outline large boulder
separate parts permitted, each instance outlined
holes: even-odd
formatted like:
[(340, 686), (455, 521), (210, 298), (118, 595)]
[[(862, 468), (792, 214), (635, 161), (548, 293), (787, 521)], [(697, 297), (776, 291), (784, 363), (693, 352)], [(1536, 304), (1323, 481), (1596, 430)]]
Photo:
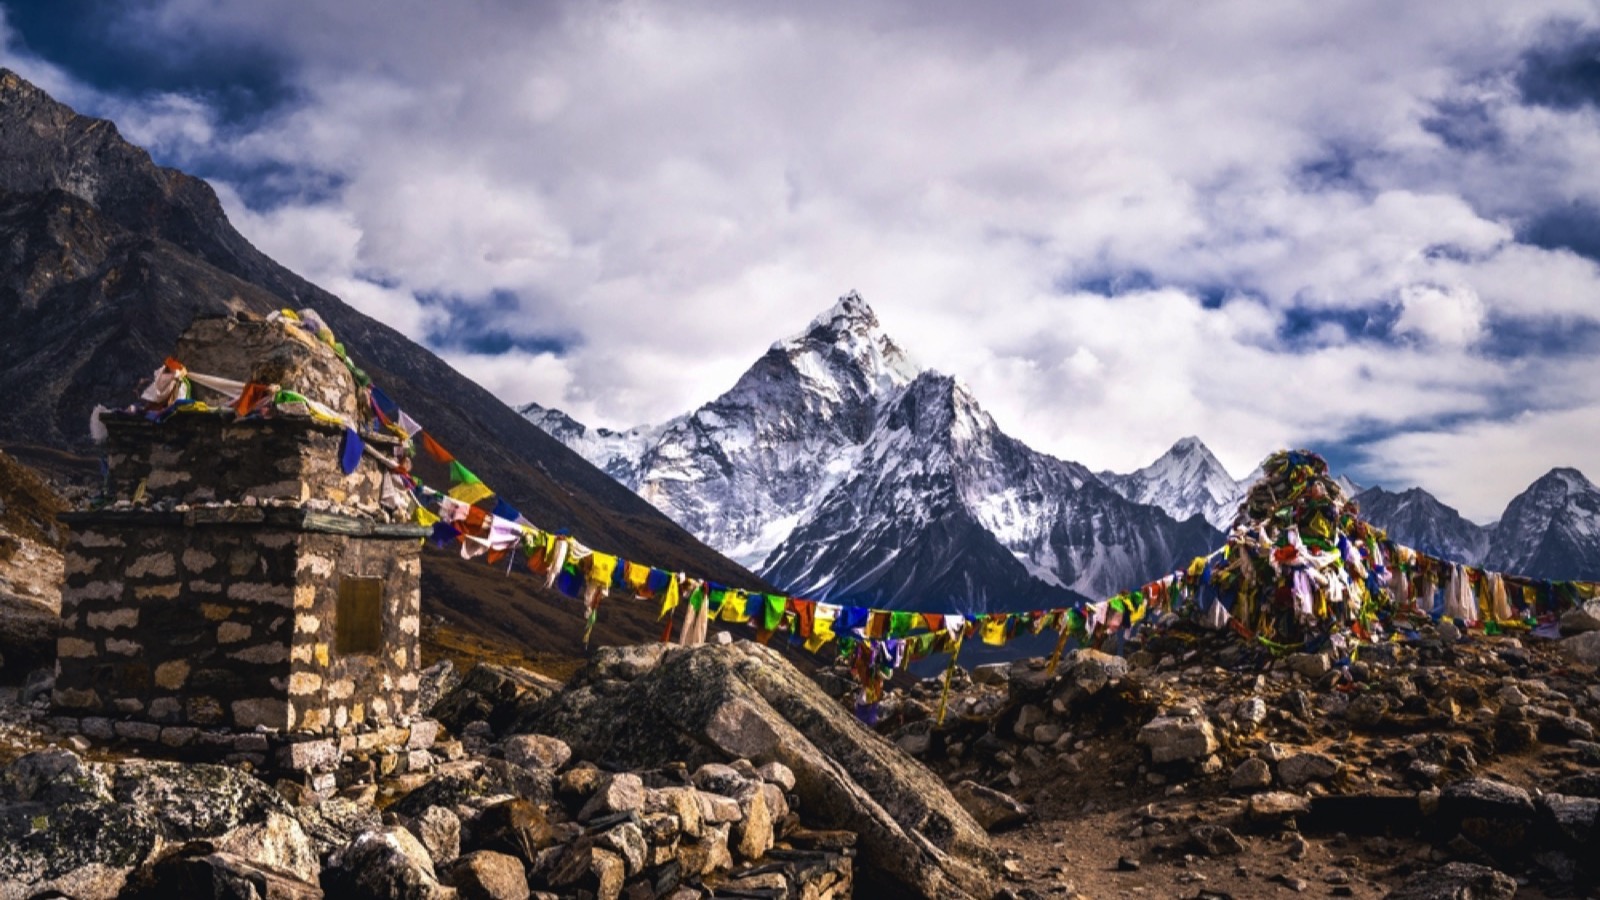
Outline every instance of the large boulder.
[(1558, 641), (1558, 646), (1573, 660), (1582, 664), (1600, 667), (1600, 631), (1584, 631)]
[(1559, 630), (1562, 635), (1572, 635), (1600, 631), (1600, 598), (1585, 601), (1562, 615), (1559, 622)]
[(319, 885), (302, 879), (291, 873), (253, 862), (230, 853), (217, 851), (208, 842), (192, 842), (162, 854), (133, 874), (117, 900), (168, 900), (172, 898), (207, 898), (211, 900), (321, 900), (324, 895)]
[(482, 850), (457, 859), (448, 868), (448, 877), (464, 900), (529, 900), (530, 891), (522, 862), (512, 856), (487, 850)]
[(330, 858), (321, 883), (329, 896), (370, 898), (374, 900), (443, 900), (456, 894), (453, 889), (441, 885), (427, 851), (409, 831), (398, 826), (362, 833)]
[(1170, 715), (1159, 716), (1142, 726), (1137, 737), (1137, 742), (1148, 747), (1152, 763), (1162, 764), (1203, 758), (1215, 752), (1219, 745), (1213, 726), (1199, 714), (1178, 713)]
[[(12, 594), (4, 583), (7, 579), (0, 575), (0, 676), (7, 684), (19, 681), (29, 672), (38, 667), (53, 666), (57, 639), (60, 630), (61, 618), (59, 613), (42, 600)], [(47, 552), (54, 554), (59, 575), (60, 554), (52, 548)], [(0, 547), (4, 546), (4, 536), (0, 534)]]
[(161, 844), (160, 828), (150, 811), (118, 804), (105, 795), (61, 803), (32, 800), (0, 803), (0, 890), (0, 900), (22, 900), (36, 896), (51, 896), (50, 891), (84, 900), (116, 897), (132, 870)]
[(485, 721), (499, 734), (516, 714), (520, 702), (543, 700), (561, 689), (558, 681), (528, 670), (510, 666), (479, 662), (432, 707), (430, 714), (459, 735), (470, 722)]
[(1512, 900), (1518, 892), (1517, 881), (1510, 876), (1486, 866), (1453, 861), (1435, 870), (1414, 875), (1388, 896), (1388, 900)]
[(304, 882), (315, 882), (319, 864), (308, 837), (284, 799), (254, 777), (233, 767), (134, 760), (117, 765), (88, 763), (67, 750), (45, 750), (21, 757), (0, 773), (0, 875), (0, 900), (35, 896), (53, 890), (78, 898), (115, 897), (131, 872), (164, 846), (204, 840), (210, 849)]
[(577, 756), (617, 770), (650, 768), (681, 760), (691, 765), (747, 759), (758, 765), (779, 761), (791, 770), (807, 823), (857, 832), (860, 870), (868, 895), (959, 898), (992, 896), (999, 862), (983, 830), (934, 774), (865, 726), (775, 651), (750, 641), (673, 650), (655, 666), (625, 681), (613, 667), (585, 669), (563, 692), (540, 704), (525, 706), (510, 731), (548, 734), (566, 740)]

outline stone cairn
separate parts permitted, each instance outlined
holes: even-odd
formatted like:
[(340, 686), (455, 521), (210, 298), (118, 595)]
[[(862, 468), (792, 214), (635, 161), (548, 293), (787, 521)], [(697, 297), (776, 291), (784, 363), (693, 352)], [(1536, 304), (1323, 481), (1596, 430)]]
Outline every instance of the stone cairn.
[[(97, 740), (141, 743), (167, 756), (209, 758), (297, 772), (316, 792), (426, 766), (437, 725), (415, 715), (420, 666), (420, 539), (424, 530), (395, 518), (380, 502), (385, 472), (366, 460), (347, 476), (339, 465), (344, 429), (313, 416), (304, 404), (288, 403), (242, 418), (228, 408), (173, 412), (156, 422), (141, 411), (103, 416), (108, 435), (106, 494), (95, 507), (60, 516), (71, 531), (66, 552), (53, 725)], [(336, 410), (355, 411), (355, 384), (333, 351), (280, 323), (222, 317), (198, 319), (180, 339), (177, 352), (198, 372), (254, 382), (292, 385)], [(369, 445), (387, 449), (395, 441), (380, 434), (366, 434)]]

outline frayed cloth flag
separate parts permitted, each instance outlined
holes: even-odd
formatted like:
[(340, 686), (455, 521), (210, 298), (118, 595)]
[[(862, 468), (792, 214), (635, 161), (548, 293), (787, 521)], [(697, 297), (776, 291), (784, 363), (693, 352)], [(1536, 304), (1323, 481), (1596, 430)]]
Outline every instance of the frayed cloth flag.
[(430, 539), (437, 547), (443, 548), (456, 541), (461, 537), (461, 532), (452, 525), (442, 522), (436, 522), (433, 526), (433, 530)]
[(351, 475), (358, 469), (364, 450), (364, 443), (358, 432), (352, 428), (345, 428), (340, 455), (342, 472), (346, 475)]
[(507, 520), (513, 522), (525, 522), (520, 512), (511, 506), (502, 499), (497, 497), (492, 512), (495, 517)]
[(788, 604), (788, 599), (785, 595), (773, 594), (766, 594), (764, 600), (763, 618), (762, 625), (767, 632), (776, 631), (781, 623)]
[(418, 432), (424, 450), (428, 455), (441, 464), (450, 464), (455, 462), (454, 456), (437, 442), (426, 431)]
[(450, 464), (450, 477), (453, 485), (448, 492), (449, 496), (464, 503), (473, 504), (494, 496), (493, 492), (478, 479), (474, 474), (458, 461), (452, 460)]

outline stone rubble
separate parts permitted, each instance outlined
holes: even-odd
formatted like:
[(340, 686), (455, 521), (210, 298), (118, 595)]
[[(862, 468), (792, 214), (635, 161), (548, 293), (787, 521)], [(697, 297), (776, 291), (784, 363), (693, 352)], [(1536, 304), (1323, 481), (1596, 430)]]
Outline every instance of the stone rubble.
[[(1069, 651), (1051, 675), (1043, 658), (956, 671), (943, 726), (935, 724), (944, 675), (897, 683), (878, 708), (878, 731), (943, 775), (957, 798), (1007, 849), (1023, 853), (1018, 878), (1053, 878), (1046, 854), (1030, 872), (1031, 846), (1080, 816), (1130, 823), (1119, 833), (1128, 862), (1171, 866), (1178, 883), (1197, 884), (1205, 878), (1194, 866), (1220, 867), (1231, 884), (1221, 896), (1253, 896), (1320, 883), (1337, 896), (1363, 896), (1393, 888), (1397, 897), (1511, 897), (1518, 885), (1537, 885), (1549, 896), (1590, 895), (1600, 884), (1600, 745), (1591, 738), (1600, 722), (1600, 693), (1586, 624), (1573, 616), (1564, 628), (1579, 634), (1559, 640), (1529, 634), (1461, 637), (1455, 628), (1425, 626), (1414, 637), (1361, 647), (1351, 659), (1327, 651), (1278, 657), (1225, 636), (1179, 629), (1128, 643), (1125, 658), (1084, 650)], [(1368, 840), (1407, 852), (1331, 865), (1332, 847)], [(1291, 841), (1286, 867), (1195, 862), (1271, 852)], [(998, 817), (997, 803), (1029, 814)]]
[[(93, 744), (89, 759), (73, 751), (44, 708), (18, 707), (14, 688), (0, 694), (0, 717), (39, 746), (0, 768), (0, 900), (19, 900), (52, 890), (80, 898), (204, 896), (437, 898), (664, 897), (685, 900), (707, 896), (836, 898), (852, 895), (857, 837), (803, 817), (796, 773), (779, 760), (738, 758), (688, 767), (682, 760), (640, 770), (602, 770), (556, 737), (536, 733), (500, 734), (481, 719), (462, 726), (482, 752), (466, 756), (462, 739), (430, 722), (427, 767), (382, 773), (376, 770), (328, 795), (311, 789), (291, 772), (260, 768), (271, 784), (240, 766), (132, 758), (114, 736)], [(469, 674), (439, 706), (488, 712), (525, 694), (504, 687), (504, 671)], [(477, 691), (506, 696), (472, 699), (458, 695)]]

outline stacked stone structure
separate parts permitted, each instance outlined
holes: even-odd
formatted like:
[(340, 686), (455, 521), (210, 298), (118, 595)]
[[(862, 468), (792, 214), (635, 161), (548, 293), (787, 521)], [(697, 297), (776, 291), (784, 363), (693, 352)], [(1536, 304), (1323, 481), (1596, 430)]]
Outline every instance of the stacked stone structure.
[[(238, 417), (229, 409), (176, 413), (157, 423), (135, 414), (107, 417), (107, 506), (60, 517), (69, 527), (54, 703), (59, 719), (75, 723), (88, 736), (146, 741), (189, 755), (221, 754), (308, 772), (332, 773), (356, 754), (380, 775), (425, 762), (436, 726), (413, 718), (420, 672), (420, 528), (397, 520), (380, 505), (383, 471), (368, 460), (346, 476), (339, 463), (345, 429), (312, 416), (301, 404), (278, 405), (269, 417)], [(205, 362), (192, 370), (245, 381), (269, 377), (286, 386), (313, 385), (334, 410), (353, 410), (354, 381), (332, 351), (280, 323), (224, 318), (198, 320), (180, 341), (179, 352)], [(366, 441), (390, 450), (394, 441), (368, 433)]]

